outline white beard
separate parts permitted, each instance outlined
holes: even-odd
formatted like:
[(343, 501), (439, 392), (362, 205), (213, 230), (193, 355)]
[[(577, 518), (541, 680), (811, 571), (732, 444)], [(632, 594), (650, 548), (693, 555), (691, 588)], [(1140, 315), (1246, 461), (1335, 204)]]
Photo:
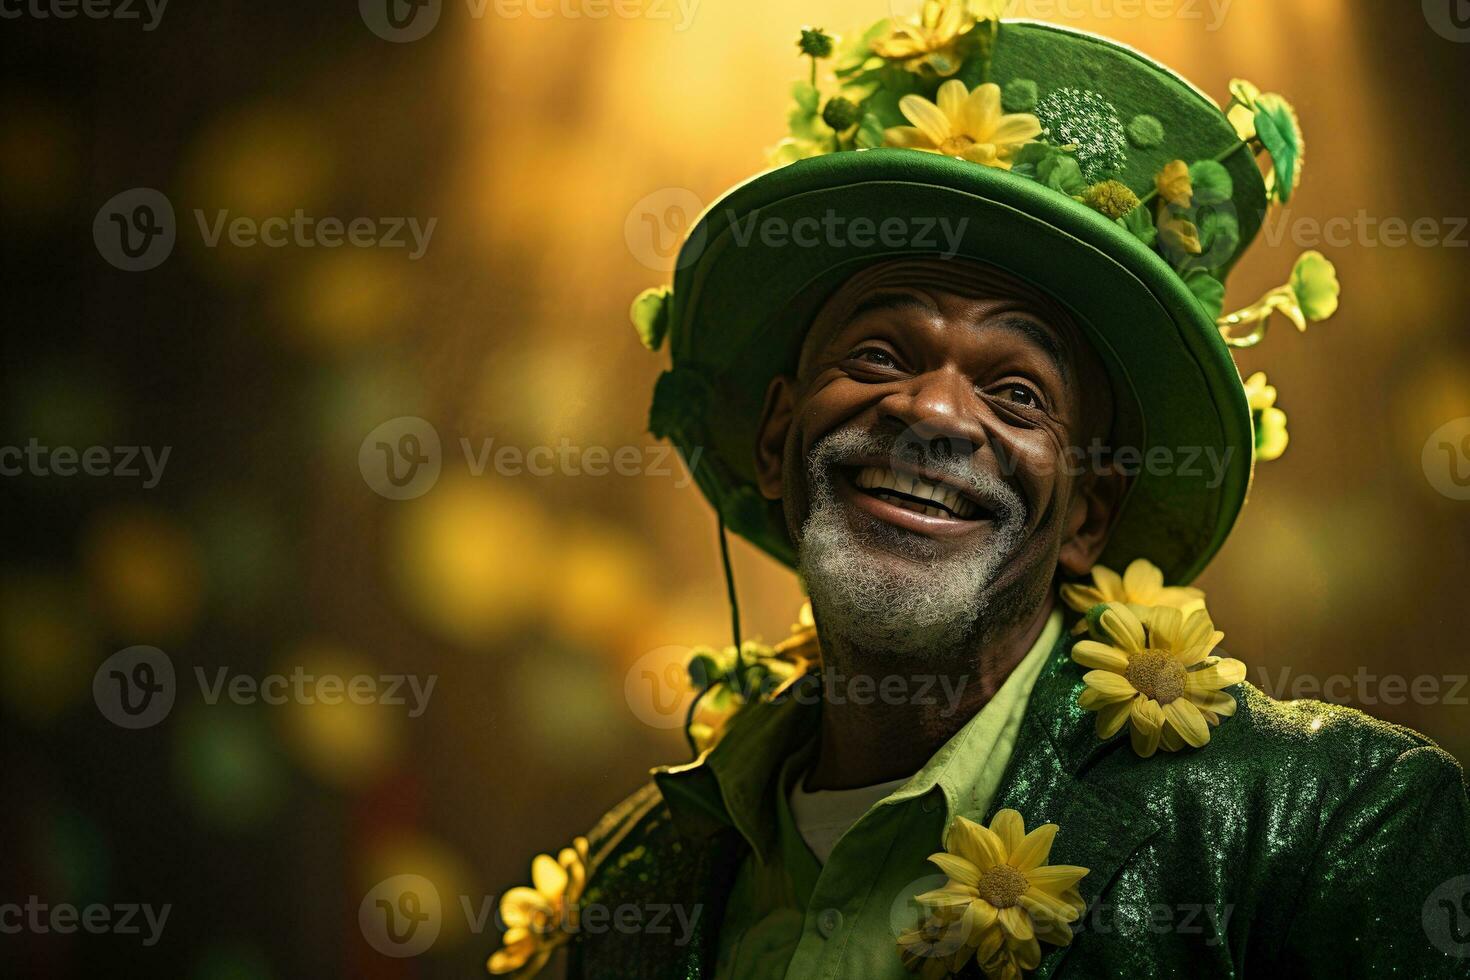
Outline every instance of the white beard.
[[(812, 509), (798, 536), (799, 568), (824, 632), (849, 649), (892, 654), (932, 661), (961, 653), (972, 641), (978, 625), (993, 611), (995, 579), (1022, 542), (1027, 513), (1025, 502), (1016, 491), (997, 478), (972, 468), (967, 459), (928, 457), (915, 444), (901, 445), (896, 439), (847, 428), (827, 435), (812, 448), (807, 464)], [(972, 489), (994, 513), (992, 534), (968, 551), (939, 558), (939, 548), (925, 537), (878, 522), (858, 532), (848, 522), (846, 507), (831, 483), (834, 463), (872, 453), (921, 464)], [(905, 561), (874, 561), (871, 554), (876, 548), (901, 557)]]

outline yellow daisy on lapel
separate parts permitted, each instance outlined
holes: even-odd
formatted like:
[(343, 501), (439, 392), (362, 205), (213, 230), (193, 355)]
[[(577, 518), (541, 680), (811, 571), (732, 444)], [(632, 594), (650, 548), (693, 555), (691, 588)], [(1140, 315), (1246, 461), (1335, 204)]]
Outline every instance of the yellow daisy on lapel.
[[(1203, 590), (1191, 587), (1166, 587), (1161, 569), (1146, 559), (1140, 558), (1130, 563), (1121, 576), (1102, 565), (1095, 565), (1092, 570), (1092, 584), (1070, 583), (1061, 586), (1060, 595), (1070, 608), (1084, 614), (1097, 605), (1113, 602), (1124, 603), (1135, 607), (1134, 612), (1141, 615), (1144, 607), (1173, 606), (1186, 615), (1205, 607)], [(1080, 634), (1088, 628), (1085, 619), (1078, 623), (1072, 632)]]
[(1076, 886), (1090, 869), (1075, 866), (1046, 864), (1059, 826), (1046, 823), (1026, 833), (1022, 816), (1014, 809), (1001, 809), (987, 827), (958, 815), (950, 826), (944, 850), (928, 857), (950, 878), (943, 887), (915, 897), (925, 914), (918, 926), (899, 935), (899, 951), (905, 966), (928, 980), (959, 971), (973, 954), (988, 978), (1020, 978), (1020, 971), (1035, 969), (1040, 960), (1040, 941), (1066, 946), (1073, 938), (1069, 924), (1079, 918), (1085, 905)]
[(578, 927), (580, 899), (586, 884), (589, 843), (585, 837), (576, 837), (571, 848), (563, 848), (556, 859), (546, 854), (537, 855), (532, 864), (533, 889), (523, 886), (510, 889), (501, 897), (500, 914), (506, 926), (501, 948), (493, 953), (487, 964), (489, 973), (529, 979), (541, 971), (557, 947), (567, 942)]
[(1127, 604), (1111, 602), (1092, 620), (1094, 633), (1107, 642), (1087, 638), (1076, 642), (1071, 654), (1074, 661), (1092, 669), (1083, 677), (1086, 687), (1077, 701), (1083, 709), (1096, 712), (1096, 731), (1100, 738), (1109, 738), (1128, 723), (1133, 748), (1141, 757), (1149, 757), (1160, 747), (1174, 752), (1187, 745), (1198, 748), (1210, 742), (1210, 728), (1236, 711), (1236, 700), (1222, 689), (1245, 680), (1246, 669), (1242, 661), (1210, 655), (1224, 634), (1215, 630), (1207, 612), (1200, 608), (1186, 618), (1177, 607), (1159, 606), (1146, 610), (1142, 618)]

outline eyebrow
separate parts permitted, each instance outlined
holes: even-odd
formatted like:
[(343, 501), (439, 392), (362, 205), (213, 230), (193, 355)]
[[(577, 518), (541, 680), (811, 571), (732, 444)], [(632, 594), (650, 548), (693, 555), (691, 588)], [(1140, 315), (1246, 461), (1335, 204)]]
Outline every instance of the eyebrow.
[(1045, 329), (1032, 319), (1012, 314), (1004, 315), (989, 321), (984, 325), (998, 327), (1023, 336), (1039, 347), (1052, 362), (1063, 379), (1069, 383), (1072, 381), (1072, 373), (1063, 344), (1053, 333)]
[(880, 312), (893, 312), (901, 310), (918, 311), (930, 316), (937, 314), (937, 310), (933, 305), (910, 293), (898, 291), (876, 292), (862, 301), (845, 318), (843, 323), (850, 323), (869, 313)]

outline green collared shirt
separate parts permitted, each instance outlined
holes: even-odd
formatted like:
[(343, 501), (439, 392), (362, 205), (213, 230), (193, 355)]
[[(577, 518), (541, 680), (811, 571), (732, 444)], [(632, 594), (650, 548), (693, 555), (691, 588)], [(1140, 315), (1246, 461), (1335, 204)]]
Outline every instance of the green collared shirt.
[(808, 769), (816, 750), (814, 712), (794, 699), (776, 706), (757, 722), (736, 729), (702, 760), (681, 770), (685, 778), (704, 767), (708, 776), (682, 780), (683, 792), (667, 793), (676, 819), (724, 818), (738, 829), (751, 848), (736, 876), (719, 933), (716, 975), (721, 980), (765, 980), (772, 977), (905, 977), (894, 938), (914, 920), (913, 896), (944, 884), (945, 877), (925, 859), (940, 848), (944, 831), (956, 814), (982, 821), (1009, 763), (1034, 682), (1062, 633), (1062, 614), (1054, 611), (1035, 644), (988, 703), (907, 782), (873, 806), (841, 837), (825, 865), (819, 863), (800, 835), (788, 805), (790, 790)]

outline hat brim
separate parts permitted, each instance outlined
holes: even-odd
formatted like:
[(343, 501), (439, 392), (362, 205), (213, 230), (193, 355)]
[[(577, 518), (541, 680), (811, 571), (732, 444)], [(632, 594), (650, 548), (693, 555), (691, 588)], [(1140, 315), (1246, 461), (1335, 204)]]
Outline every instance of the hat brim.
[(756, 431), (766, 390), (775, 375), (793, 373), (802, 340), (819, 306), (853, 273), (879, 260), (921, 255), (958, 257), (992, 264), (1030, 283), (1068, 308), (1109, 369), (1118, 413), (1112, 443), (1120, 465), (1136, 470), (1101, 563), (1120, 569), (1139, 556), (1158, 564), (1173, 585), (1191, 581), (1223, 544), (1247, 496), (1253, 464), (1251, 416), (1237, 369), (1211, 318), (1166, 263), (1115, 222), (1059, 193), (1005, 171), (911, 149), (874, 149), (815, 157), (766, 172), (736, 187), (705, 211), (685, 242), (675, 275), (669, 333), (674, 373), (701, 377), (709, 395), (683, 410), (670, 435), (693, 464), (697, 483), (733, 529), (786, 564), (795, 565), (795, 551), (778, 501), (752, 507)]

